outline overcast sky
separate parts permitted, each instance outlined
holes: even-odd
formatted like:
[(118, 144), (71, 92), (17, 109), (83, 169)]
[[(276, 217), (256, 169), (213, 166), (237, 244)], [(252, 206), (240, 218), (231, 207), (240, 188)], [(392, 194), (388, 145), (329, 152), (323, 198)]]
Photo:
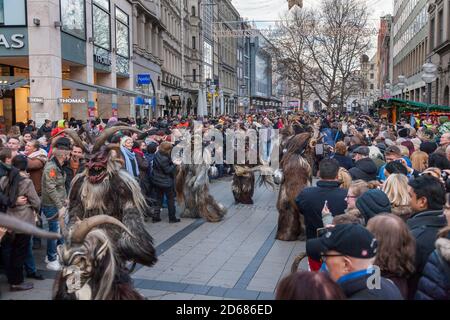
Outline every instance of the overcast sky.
[[(258, 27), (262, 28), (272, 23), (268, 21), (276, 20), (288, 10), (288, 0), (231, 0), (233, 4), (237, 9), (243, 18), (247, 18), (251, 21), (254, 20)], [(368, 3), (371, 12), (373, 12), (370, 23), (370, 28), (379, 28), (379, 18), (387, 14), (392, 14), (393, 10), (393, 0), (360, 0)], [(320, 0), (303, 0), (304, 8), (312, 8), (320, 6)], [(376, 51), (372, 50), (369, 55), (374, 53)], [(376, 37), (374, 37), (374, 44), (375, 46)]]

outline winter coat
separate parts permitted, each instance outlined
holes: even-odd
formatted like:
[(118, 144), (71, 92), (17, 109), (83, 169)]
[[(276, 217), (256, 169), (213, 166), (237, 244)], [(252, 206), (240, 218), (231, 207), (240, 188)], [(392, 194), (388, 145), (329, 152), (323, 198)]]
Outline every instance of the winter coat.
[(436, 248), (430, 256), (426, 265), (422, 273), (422, 276), (419, 281), (418, 288), (415, 297), (416, 300), (450, 300), (450, 237), (446, 238), (439, 238), (435, 244)]
[(355, 166), (349, 170), (349, 172), (353, 180), (363, 180), (368, 182), (371, 181), (376, 180), (377, 176), (377, 167), (373, 160), (369, 158), (363, 158), (355, 163)]
[(342, 167), (348, 170), (354, 167), (353, 161), (350, 157), (338, 154), (335, 154), (332, 158), (339, 162), (340, 167)]
[(153, 162), (153, 167), (151, 181), (154, 186), (161, 188), (170, 188), (174, 186), (174, 179), (176, 171), (176, 165), (172, 161), (170, 154), (168, 155), (161, 153), (159, 150), (155, 155)]
[(8, 208), (15, 207), (18, 195), (19, 189), (19, 184), (21, 177), (19, 172), (16, 168), (8, 166), (0, 161), (0, 177), (5, 177), (9, 182), (5, 184), (5, 188), (0, 189), (0, 212), (6, 212)]
[(393, 281), (390, 280), (381, 276), (380, 279), (380, 289), (375, 288), (371, 289), (367, 287), (367, 280), (371, 275), (366, 273), (366, 270), (362, 270), (364, 271), (355, 272), (342, 277), (338, 281), (338, 283), (343, 290), (345, 294), (349, 300), (404, 300), (400, 291)]
[(430, 255), (435, 249), (434, 244), (439, 230), (447, 226), (447, 222), (446, 218), (441, 210), (435, 211), (428, 211), (417, 213), (407, 220), (407, 224), (412, 234), (416, 240), (416, 257), (415, 263), (416, 273), (411, 279), (409, 284), (410, 292), (410, 298), (413, 298), (416, 291), (418, 282)]
[(59, 211), (64, 206), (67, 195), (66, 191), (65, 184), (66, 175), (63, 168), (58, 164), (56, 159), (53, 158), (45, 164), (42, 180), (42, 206), (56, 207)]
[(50, 127), (49, 129), (44, 123), (38, 131), (37, 136), (38, 139), (43, 136), (46, 136), (48, 140), (51, 136), (52, 128)]
[(41, 193), (41, 184), (43, 171), (45, 164), (47, 161), (47, 153), (41, 149), (36, 152), (34, 152), (28, 156), (28, 167), (27, 171), (30, 175), (30, 179), (32, 180), (33, 184), (38, 195), (42, 194)]
[(411, 207), (407, 205), (403, 206), (392, 206), (391, 211), (391, 213), (396, 215), (402, 219), (405, 222), (410, 218), (413, 212), (412, 211)]
[(339, 182), (335, 181), (317, 181), (317, 187), (312, 187), (306, 188), (297, 196), (296, 201), (297, 206), (300, 212), (304, 216), (306, 228), (306, 235), (307, 239), (312, 239), (317, 237), (317, 229), (324, 227), (322, 221), (322, 210), (324, 206), (325, 200), (328, 200), (328, 207), (333, 216), (339, 215), (344, 213), (347, 206), (345, 199), (349, 190), (340, 188)]
[[(30, 178), (22, 176), (21, 175), (18, 184), (18, 196), (24, 196), (28, 198), (28, 203), (24, 205), (11, 207), (7, 209), (6, 213), (19, 219), (30, 224), (35, 225), (35, 212), (39, 212), (41, 203), (40, 199), (34, 187), (33, 182)], [(5, 176), (0, 179), (0, 187), (3, 191), (9, 182), (8, 177)]]
[(149, 168), (149, 164), (145, 157), (144, 153), (139, 149), (135, 148), (137, 149), (133, 149), (133, 153), (134, 152), (136, 156), (136, 160), (139, 168), (139, 177), (140, 179), (144, 179), (147, 175)]

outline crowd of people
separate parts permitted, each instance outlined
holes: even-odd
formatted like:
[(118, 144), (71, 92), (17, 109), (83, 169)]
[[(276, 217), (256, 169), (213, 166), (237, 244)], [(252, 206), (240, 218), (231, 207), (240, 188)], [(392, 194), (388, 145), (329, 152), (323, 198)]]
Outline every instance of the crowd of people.
[[(195, 119), (203, 124), (203, 132), (213, 128), (225, 133), (227, 129), (243, 130), (267, 128), (287, 131), (293, 126), (320, 131), (322, 148), (315, 148), (315, 161), (311, 165), (313, 174), (318, 176), (317, 183), (302, 190), (297, 196), (296, 205), (304, 221), (309, 271), (296, 272), (279, 282), (276, 294), (276, 299), (450, 299), (450, 197), (450, 132), (445, 124), (450, 119), (440, 118), (420, 120), (414, 118), (404, 119), (393, 125), (386, 120), (332, 112), (290, 114), (262, 113), (240, 114), (211, 117), (180, 116), (138, 120), (110, 118), (83, 123), (74, 119), (54, 122), (47, 120), (39, 129), (31, 119), (26, 125), (12, 127), (8, 133), (0, 136), (0, 210), (30, 223), (42, 226), (44, 221), (49, 231), (60, 232), (62, 218), (68, 204), (68, 195), (73, 178), (85, 169), (83, 149), (63, 133), (65, 129), (85, 130), (94, 136), (118, 124), (140, 128), (142, 134), (123, 131), (113, 136), (109, 143), (116, 145), (125, 170), (138, 181), (149, 205), (148, 217), (155, 223), (161, 222), (160, 208), (168, 207), (169, 223), (177, 223), (176, 208), (175, 177), (180, 162), (171, 158), (171, 150), (183, 137), (183, 129), (193, 130)], [(33, 253), (41, 245), (39, 239), (1, 229), (0, 236), (3, 267), (12, 291), (33, 289), (33, 285), (24, 278), (44, 279), (36, 269)], [(47, 240), (46, 267), (51, 270), (61, 270), (56, 248), (63, 240)], [(233, 164), (214, 164), (209, 178), (216, 179), (233, 173)], [(272, 135), (263, 149), (263, 157), (268, 159), (274, 143)], [(380, 275), (374, 282), (374, 289), (368, 284), (379, 269)], [(299, 132), (293, 129), (292, 136)], [(331, 215), (332, 221), (324, 218)]]
[[(386, 121), (343, 122), (337, 117), (330, 115), (323, 120), (321, 130), (326, 135), (326, 129), (334, 128), (330, 145), (331, 154), (320, 161), (316, 186), (305, 188), (296, 199), (297, 206), (304, 219), (306, 230), (306, 250), (310, 272), (295, 272), (281, 281), (277, 289), (277, 299), (386, 299), (448, 300), (450, 296), (450, 205), (449, 193), (450, 153), (450, 133), (443, 124), (448, 123), (448, 119), (444, 117), (421, 121), (412, 118), (390, 126)], [(331, 214), (333, 221), (325, 219)], [(301, 288), (315, 288), (306, 291)]]

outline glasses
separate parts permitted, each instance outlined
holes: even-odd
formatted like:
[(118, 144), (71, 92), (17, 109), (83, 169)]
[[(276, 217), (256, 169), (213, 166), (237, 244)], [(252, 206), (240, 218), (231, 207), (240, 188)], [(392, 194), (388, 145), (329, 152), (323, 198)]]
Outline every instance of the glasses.
[(325, 262), (327, 258), (331, 257), (335, 257), (346, 256), (342, 254), (322, 254), (320, 260), (323, 264)]
[(356, 196), (349, 196), (347, 195), (345, 199), (355, 199), (359, 197)]

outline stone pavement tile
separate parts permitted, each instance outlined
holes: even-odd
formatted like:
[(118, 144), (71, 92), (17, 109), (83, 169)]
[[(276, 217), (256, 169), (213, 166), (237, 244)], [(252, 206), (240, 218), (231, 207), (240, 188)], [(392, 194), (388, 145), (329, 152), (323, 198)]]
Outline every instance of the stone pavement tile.
[(253, 291), (240, 289), (236, 289), (232, 288), (227, 290), (224, 296), (224, 298), (230, 298), (246, 300), (256, 300), (259, 294), (259, 292), (257, 291)]
[(143, 295), (143, 296), (149, 300), (159, 300), (164, 296), (168, 294), (169, 294), (169, 292), (156, 290), (142, 289), (138, 289), (137, 291)]
[(134, 274), (133, 275), (132, 277), (135, 278), (140, 278), (148, 280), (153, 280), (158, 279), (158, 278), (164, 271), (157, 270), (153, 269), (154, 270), (150, 270), (142, 271), (140, 270)]
[(188, 293), (199, 294), (207, 294), (211, 287), (209, 286), (200, 285), (190, 284), (185, 288), (184, 292)]
[(275, 294), (270, 292), (260, 292), (259, 296), (258, 296), (257, 300), (274, 300), (275, 298)]
[(51, 291), (54, 283), (55, 281), (54, 279), (36, 280), (25, 279), (27, 280), (25, 281), (31, 281), (33, 284), (35, 289)]
[(151, 280), (140, 280), (142, 281), (135, 285), (141, 289), (148, 289), (164, 291), (179, 292), (183, 292), (184, 290), (188, 285), (189, 284), (183, 283), (178, 283), (169, 281)]
[(225, 294), (228, 289), (220, 287), (212, 287), (208, 292), (207, 294), (213, 296), (224, 297)]
[(207, 284), (210, 286), (214, 286), (228, 288), (233, 288), (235, 285), (238, 279), (230, 279), (216, 278), (212, 278)]
[(170, 292), (168, 293), (162, 297), (161, 298), (160, 300), (190, 300), (196, 295), (188, 293), (172, 292)]
[(192, 299), (193, 300), (223, 300), (223, 297), (212, 296), (204, 295), (194, 295)]

